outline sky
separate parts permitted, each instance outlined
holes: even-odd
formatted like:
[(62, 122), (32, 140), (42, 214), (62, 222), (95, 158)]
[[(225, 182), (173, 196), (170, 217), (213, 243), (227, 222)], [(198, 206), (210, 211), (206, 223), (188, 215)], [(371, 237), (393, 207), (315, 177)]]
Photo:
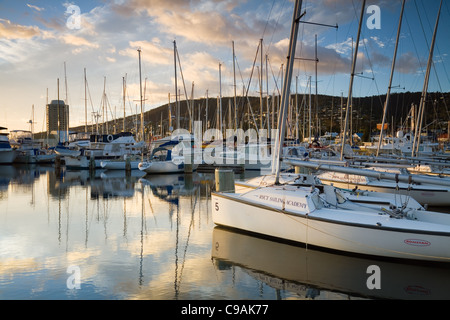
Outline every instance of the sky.
[[(259, 96), (260, 39), (263, 39), (263, 95), (281, 90), (281, 72), (285, 66), (294, 4), (293, 0), (79, 0), (74, 1), (14, 0), (0, 0), (0, 125), (11, 130), (31, 130), (30, 121), (34, 117), (34, 132), (45, 131), (45, 103), (59, 97), (70, 105), (70, 126), (84, 125), (85, 119), (85, 93), (84, 70), (86, 70), (88, 123), (92, 124), (94, 112), (101, 114), (102, 100), (105, 92), (109, 109), (108, 119), (123, 117), (123, 79), (126, 79), (127, 94), (125, 112), (127, 116), (139, 112), (140, 78), (138, 49), (141, 49), (141, 77), (145, 95), (144, 112), (156, 107), (175, 100), (174, 40), (181, 63), (177, 67), (178, 88), (185, 100), (184, 87), (189, 98), (215, 98), (234, 95), (234, 74), (236, 78), (238, 96), (247, 86), (250, 95)], [(307, 0), (302, 3), (303, 21), (312, 23), (300, 23), (291, 92), (307, 93), (308, 78), (312, 79), (312, 93), (316, 92), (315, 71), (315, 41), (317, 37), (317, 93), (347, 97), (350, 80), (352, 49), (355, 45), (362, 0)], [(362, 25), (353, 90), (353, 96), (385, 95), (388, 87), (402, 0), (367, 0)], [(440, 0), (406, 0), (391, 92), (422, 92), (428, 56)], [(444, 1), (441, 12), (428, 88), (428, 92), (450, 92), (450, 41), (447, 34), (450, 29), (450, 4)], [(368, 6), (376, 6), (380, 11), (368, 11)], [(235, 73), (233, 73), (233, 44), (235, 52)]]

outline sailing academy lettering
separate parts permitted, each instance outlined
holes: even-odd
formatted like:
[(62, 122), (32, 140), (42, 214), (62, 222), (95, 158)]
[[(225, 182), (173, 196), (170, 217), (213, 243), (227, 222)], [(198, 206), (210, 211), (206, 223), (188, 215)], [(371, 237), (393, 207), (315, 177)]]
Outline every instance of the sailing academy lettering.
[(303, 202), (289, 199), (281, 198), (275, 196), (263, 195), (259, 195), (259, 199), (264, 201), (268, 201), (276, 203), (281, 203), (286, 205), (305, 209), (307, 206), (307, 204)]

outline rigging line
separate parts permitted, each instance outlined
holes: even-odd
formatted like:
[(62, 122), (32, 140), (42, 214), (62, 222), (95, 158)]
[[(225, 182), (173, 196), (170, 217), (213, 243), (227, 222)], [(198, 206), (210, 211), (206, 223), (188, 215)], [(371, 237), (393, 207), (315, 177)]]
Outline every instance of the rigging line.
[(86, 84), (89, 95), (89, 99), (91, 106), (92, 112), (95, 112), (93, 106), (93, 104), (91, 96), (90, 89), (88, 84), (88, 80), (86, 78)]
[[(433, 69), (435, 73), (437, 83), (441, 93), (442, 98), (443, 96), (443, 91), (439, 77), (437, 72), (436, 67), (434, 60), (430, 61), (432, 62)], [(414, 2), (421, 26), (424, 37), (426, 41), (428, 50), (430, 50), (423, 25), (422, 22), (419, 11), (416, 1), (414, 1)], [(445, 99), (443, 99), (444, 106), (445, 106), (448, 117), (450, 118), (448, 107), (446, 103)], [(445, 63), (442, 63), (443, 68), (444, 72), (446, 75), (448, 80), (449, 80), (449, 76), (445, 67)], [(436, 48), (438, 52), (439, 57), (443, 60), (442, 56), (439, 49), (438, 45), (436, 43)], [(430, 23), (428, 17), (425, 12), (425, 18), (427, 19), (428, 25), (431, 29)], [(425, 8), (423, 8), (424, 10), (425, 11)]]
[(266, 21), (262, 34), (261, 38), (264, 38), (264, 34), (265, 34), (272, 11), (274, 7), (275, 3), (276, 0), (273, 0), (271, 8), (269, 12), (269, 14), (266, 20)]
[(405, 20), (408, 27), (409, 32), (411, 40), (412, 40), (413, 46), (414, 47), (418, 62), (420, 69), (423, 75), (424, 73), (423, 67), (422, 65), (418, 51), (415, 43), (412, 31), (407, 18), (407, 15), (405, 15)]
[(287, 0), (284, 0), (282, 4), (281, 8), (279, 12), (280, 12), (276, 21), (272, 34), (269, 44), (267, 48), (267, 54), (270, 50), (270, 48), (273, 42), (274, 35), (277, 28), (279, 24), (279, 21), (281, 17), (283, 11), (282, 9), (284, 8), (286, 1)]
[[(383, 105), (382, 101), (381, 96), (376, 79), (375, 80), (375, 75), (373, 70), (373, 66), (367, 49), (366, 41), (363, 40), (362, 42), (367, 55), (368, 62), (373, 76), (372, 80), (374, 81), (378, 95), (381, 105), (382, 103)], [(356, 9), (354, 5), (354, 4), (353, 0), (352, 3), (355, 14), (356, 16), (357, 12)]]
[[(435, 47), (438, 53), (438, 57), (442, 60), (443, 60), (443, 58), (439, 48), (438, 43), (437, 44), (436, 42)], [(448, 74), (444, 63), (442, 63), (443, 70), (446, 75), (448, 81), (450, 82), (450, 79)], [(428, 20), (428, 15), (425, 14), (425, 17), (427, 21), (429, 28), (432, 30), (429, 19)], [(425, 11), (425, 8), (422, 9)], [(433, 61), (433, 65), (434, 67), (434, 63)], [(422, 4), (423, 6), (423, 3)], [(448, 11), (448, 8), (447, 9)], [(435, 70), (435, 67), (434, 68)], [(436, 73), (436, 70), (435, 71)], [(442, 88), (441, 89), (442, 91)]]
[(281, 94), (280, 90), (278, 86), (278, 81), (279, 79), (275, 77), (275, 74), (274, 74), (272, 66), (270, 62), (270, 59), (268, 59), (271, 72), (274, 82), (276, 91), (277, 91), (280, 96)]
[[(417, 13), (418, 13), (421, 27), (427, 46), (428, 50), (430, 50), (428, 42), (426, 38), (426, 36), (424, 28), (422, 23), (422, 19), (420, 17), (419, 9), (418, 9), (416, 1), (414, 1)], [(433, 69), (434, 69), (437, 82), (438, 82), (438, 85), (442, 93), (442, 89), (441, 84), (439, 79), (438, 74), (436, 69), (434, 60), (432, 60)], [(448, 75), (445, 68), (445, 64), (443, 62), (442, 64), (443, 68), (446, 74), (448, 79), (449, 79)], [(429, 26), (431, 27), (429, 23), (428, 17), (426, 14), (425, 9), (424, 7), (425, 17), (427, 20)], [(437, 44), (435, 45), (440, 57), (442, 57), (441, 56), (438, 45)]]

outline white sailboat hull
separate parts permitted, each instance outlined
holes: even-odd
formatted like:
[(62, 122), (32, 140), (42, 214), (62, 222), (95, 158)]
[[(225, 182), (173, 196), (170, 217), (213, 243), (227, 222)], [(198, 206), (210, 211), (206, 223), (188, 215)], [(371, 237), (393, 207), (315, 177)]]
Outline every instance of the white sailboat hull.
[[(422, 222), (414, 220), (400, 219), (394, 219), (375, 212), (372, 214), (365, 211), (346, 210), (322, 208), (308, 212), (308, 205), (303, 212), (288, 208), (289, 199), (285, 192), (273, 189), (263, 195), (256, 192), (263, 189), (247, 192), (246, 198), (234, 193), (212, 193), (212, 202), (213, 220), (215, 224), (238, 229), (275, 238), (301, 243), (318, 247), (359, 254), (406, 259), (450, 262), (450, 217), (439, 217), (439, 222)], [(295, 206), (303, 207), (308, 200), (303, 197), (293, 197), (290, 202)], [(266, 203), (262, 199), (274, 202), (274, 206)]]
[[(186, 170), (185, 169), (184, 163), (177, 163), (171, 160), (167, 161), (153, 161), (143, 162), (139, 163), (139, 170), (143, 171), (149, 174), (153, 174), (174, 173), (182, 173)], [(197, 165), (194, 164), (193, 167), (194, 171), (196, 169)]]
[(62, 157), (66, 156), (70, 156), (75, 157), (80, 155), (81, 153), (81, 151), (79, 150), (64, 148), (55, 148), (55, 153)]
[[(126, 168), (126, 161), (124, 160), (105, 160), (100, 162), (100, 166), (104, 169), (111, 170), (125, 170)], [(130, 161), (130, 169), (133, 170), (138, 169), (138, 166), (141, 161)]]

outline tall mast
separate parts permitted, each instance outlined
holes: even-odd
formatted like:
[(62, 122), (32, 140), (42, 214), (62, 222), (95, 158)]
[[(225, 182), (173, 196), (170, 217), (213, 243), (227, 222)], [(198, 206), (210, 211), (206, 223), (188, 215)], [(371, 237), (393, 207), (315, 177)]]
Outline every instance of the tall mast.
[(142, 141), (145, 141), (144, 132), (143, 110), (143, 97), (142, 90), (142, 86), (141, 63), (141, 50), (142, 49), (138, 48), (139, 62), (139, 70), (140, 88), (140, 100), (141, 118), (141, 137)]
[(31, 128), (32, 138), (34, 141), (34, 103), (32, 106), (32, 113)]
[(274, 154), (273, 170), (275, 167), (276, 175), (275, 184), (279, 184), (280, 166), (280, 160), (282, 147), (283, 147), (285, 131), (287, 110), (289, 103), (290, 87), (293, 70), (293, 65), (295, 57), (295, 53), (300, 17), (301, 19), (301, 10), (302, 0), (296, 0), (293, 14), (289, 48), (287, 59), (287, 69), (285, 75), (285, 80), (283, 83), (283, 87), (281, 101), (281, 107), (280, 109), (281, 113), (278, 124), (279, 124), (278, 137), (276, 140), (276, 148)]
[(383, 115), (381, 128), (380, 133), (380, 135), (377, 148), (376, 155), (378, 157), (383, 135), (384, 129), (385, 119), (386, 117), (390, 94), (392, 82), (393, 75), (395, 66), (396, 60), (397, 51), (401, 28), (402, 23), (402, 19), (404, 10), (405, 0), (403, 0), (402, 3), (401, 11), (400, 16), (397, 33), (393, 59), (391, 69), (390, 77), (386, 99), (384, 107), (384, 111)]
[(87, 133), (88, 132), (87, 127), (87, 87), (86, 72), (86, 68), (84, 68), (84, 79), (85, 95), (85, 133)]
[(170, 91), (168, 94), (168, 108), (169, 124), (169, 131), (171, 134), (173, 130), (172, 123), (172, 114), (170, 98)]
[(308, 80), (309, 84), (309, 121), (308, 119), (309, 127), (309, 131), (308, 136), (309, 134), (308, 143), (311, 144), (312, 128), (312, 119), (311, 110), (312, 106), (311, 101), (311, 85), (312, 87), (311, 81), (311, 77), (310, 75)]
[(57, 124), (58, 132), (58, 143), (60, 143), (60, 110), (59, 106), (60, 102), (59, 91), (59, 78), (57, 78), (57, 112), (58, 120)]
[(299, 141), (299, 129), (298, 122), (299, 117), (298, 102), (298, 76), (296, 76), (296, 80), (295, 89), (296, 87), (295, 94), (295, 115), (296, 119), (295, 124), (295, 140), (298, 141)]
[(124, 76), (123, 79), (123, 132), (126, 132), (126, 80)]
[(363, 0), (361, 11), (360, 15), (359, 24), (355, 49), (352, 61), (352, 66), (350, 82), (348, 95), (345, 121), (343, 135), (341, 150), (340, 160), (343, 160), (344, 146), (345, 146), (348, 124), (349, 110), (351, 107), (353, 82), (355, 73), (356, 60), (358, 51), (360, 35), (362, 23), (364, 12), (366, 0)]
[(219, 62), (219, 114), (220, 112), (219, 117), (220, 132), (223, 133), (223, 127), (222, 110), (222, 99), (221, 82), (221, 65)]
[(429, 78), (430, 71), (433, 59), (433, 54), (435, 41), (439, 20), (442, 3), (442, 0), (441, 0), (436, 21), (431, 45), (428, 60), (426, 74), (423, 87), (422, 94), (420, 102), (417, 123), (415, 130), (414, 141), (412, 151), (412, 157), (418, 152), (420, 143), (420, 138), (422, 127), (423, 120), (423, 116), (426, 100)]
[(266, 104), (267, 116), (266, 120), (267, 122), (268, 136), (269, 140), (271, 138), (271, 134), (270, 115), (269, 96), (269, 89), (268, 85), (269, 81), (268, 72), (268, 56), (266, 53), (265, 57), (266, 69)]
[[(104, 76), (104, 88), (102, 98), (102, 134), (104, 134), (104, 128), (106, 124), (106, 131), (108, 134), (107, 122), (106, 118), (105, 117), (105, 100), (106, 80), (106, 76)], [(106, 122), (104, 121), (106, 120)], [(107, 116), (107, 113), (106, 114)]]
[(174, 47), (174, 60), (175, 78), (175, 97), (176, 113), (177, 129), (180, 129), (180, 108), (178, 98), (177, 78), (177, 71), (176, 52), (176, 42), (175, 40), (173, 41)]
[(65, 114), (66, 132), (66, 138), (68, 141), (69, 123), (69, 108), (67, 107), (68, 101), (68, 88), (67, 83), (66, 66), (66, 62), (64, 62), (64, 66), (65, 84), (65, 106), (64, 111), (65, 109)]
[(48, 125), (49, 120), (48, 115), (49, 111), (48, 98), (48, 88), (46, 88), (46, 105), (47, 111), (45, 116), (45, 120), (47, 125), (46, 142), (48, 148), (49, 142), (48, 140), (49, 136), (49, 123)]
[(208, 94), (208, 90), (206, 90), (206, 112), (205, 110), (206, 114), (206, 121), (205, 130), (208, 130), (209, 128), (209, 120), (208, 111), (209, 107), (208, 105), (209, 99)]
[(234, 87), (234, 129), (237, 130), (237, 107), (236, 92), (237, 88), (236, 87), (236, 82), (235, 63), (235, 56), (234, 41), (232, 41), (233, 60), (233, 69)]
[(260, 83), (260, 127), (262, 130), (263, 126), (263, 82), (263, 39), (260, 39)]
[(319, 114), (318, 108), (319, 110), (318, 99), (318, 63), (317, 44), (317, 33), (315, 36), (315, 59), (314, 57), (315, 65), (315, 108), (316, 128), (316, 135), (318, 139), (320, 135), (319, 123), (319, 119), (318, 112)]

